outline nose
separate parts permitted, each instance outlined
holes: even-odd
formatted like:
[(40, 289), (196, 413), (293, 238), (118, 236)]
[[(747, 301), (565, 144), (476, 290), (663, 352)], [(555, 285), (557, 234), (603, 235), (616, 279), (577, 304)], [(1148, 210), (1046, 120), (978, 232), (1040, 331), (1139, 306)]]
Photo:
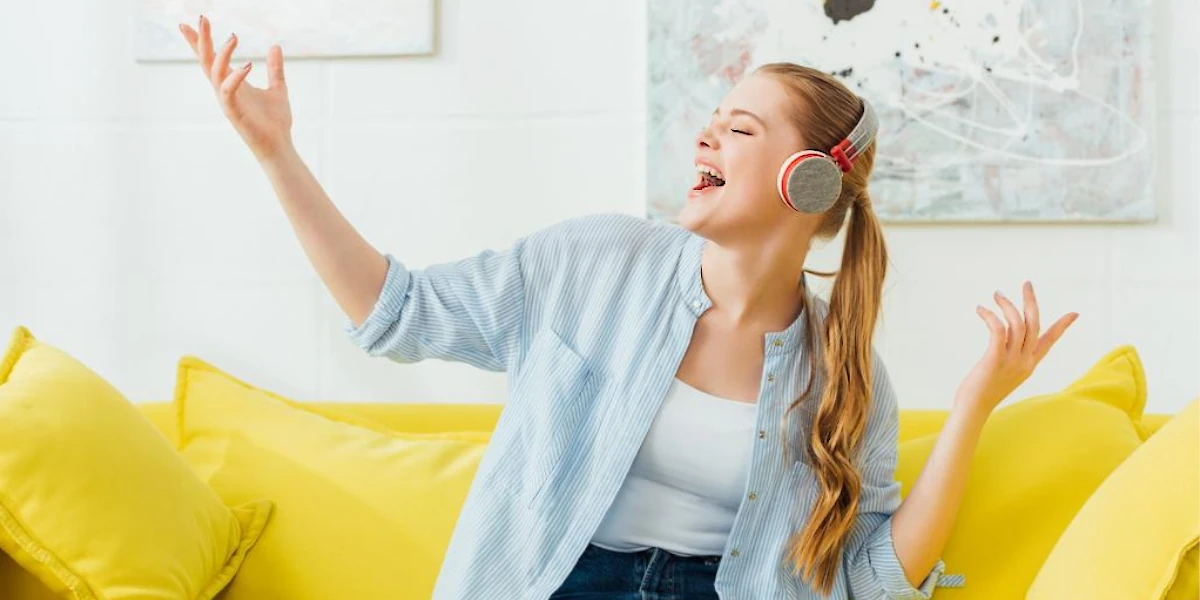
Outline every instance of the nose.
[(707, 125), (701, 127), (696, 139), (697, 148), (707, 148), (715, 150), (720, 146), (716, 138), (710, 134), (709, 128)]

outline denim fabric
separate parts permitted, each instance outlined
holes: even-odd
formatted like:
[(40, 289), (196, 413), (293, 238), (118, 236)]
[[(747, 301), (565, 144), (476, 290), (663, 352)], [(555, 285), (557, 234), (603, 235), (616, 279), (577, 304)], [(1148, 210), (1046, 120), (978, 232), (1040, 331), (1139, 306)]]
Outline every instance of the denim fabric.
[(714, 583), (721, 556), (679, 556), (657, 547), (637, 552), (615, 552), (589, 544), (564, 582), (549, 600), (719, 600)]

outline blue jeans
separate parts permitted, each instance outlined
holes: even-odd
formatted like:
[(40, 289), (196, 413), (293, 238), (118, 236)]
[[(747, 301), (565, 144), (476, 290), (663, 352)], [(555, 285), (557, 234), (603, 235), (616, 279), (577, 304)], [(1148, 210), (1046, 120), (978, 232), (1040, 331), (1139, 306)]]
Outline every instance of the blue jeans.
[(680, 556), (659, 548), (652, 548), (637, 552), (614, 552), (589, 544), (564, 582), (549, 600), (718, 600), (714, 582), (721, 556)]

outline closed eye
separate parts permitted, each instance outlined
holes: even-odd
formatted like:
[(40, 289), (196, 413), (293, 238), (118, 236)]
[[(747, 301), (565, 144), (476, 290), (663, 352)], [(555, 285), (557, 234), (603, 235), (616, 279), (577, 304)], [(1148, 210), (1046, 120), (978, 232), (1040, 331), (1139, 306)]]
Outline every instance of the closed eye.
[(731, 129), (732, 132), (748, 136), (753, 134), (751, 134), (745, 131), (736, 129)]

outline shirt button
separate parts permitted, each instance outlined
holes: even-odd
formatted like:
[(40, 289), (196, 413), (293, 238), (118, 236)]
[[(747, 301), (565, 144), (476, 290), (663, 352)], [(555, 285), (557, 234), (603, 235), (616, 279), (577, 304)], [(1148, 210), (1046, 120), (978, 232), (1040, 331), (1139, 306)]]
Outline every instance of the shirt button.
[(735, 548), (730, 551), (730, 555), (731, 557), (735, 557), (739, 556), (740, 552), (737, 548)]
[(782, 340), (776, 339), (773, 343), (774, 347), (779, 347), (783, 346), (783, 342)]
[(753, 491), (748, 494), (748, 499), (752, 501), (757, 499), (757, 494)]
[(774, 382), (775, 378), (774, 374), (768, 374), (767, 379), (768, 382)]
[(699, 309), (702, 305), (701, 301), (696, 300), (698, 301), (693, 301), (692, 305), (693, 307)]
[(765, 439), (765, 430), (759, 430), (758, 433), (758, 438), (761, 439)]

